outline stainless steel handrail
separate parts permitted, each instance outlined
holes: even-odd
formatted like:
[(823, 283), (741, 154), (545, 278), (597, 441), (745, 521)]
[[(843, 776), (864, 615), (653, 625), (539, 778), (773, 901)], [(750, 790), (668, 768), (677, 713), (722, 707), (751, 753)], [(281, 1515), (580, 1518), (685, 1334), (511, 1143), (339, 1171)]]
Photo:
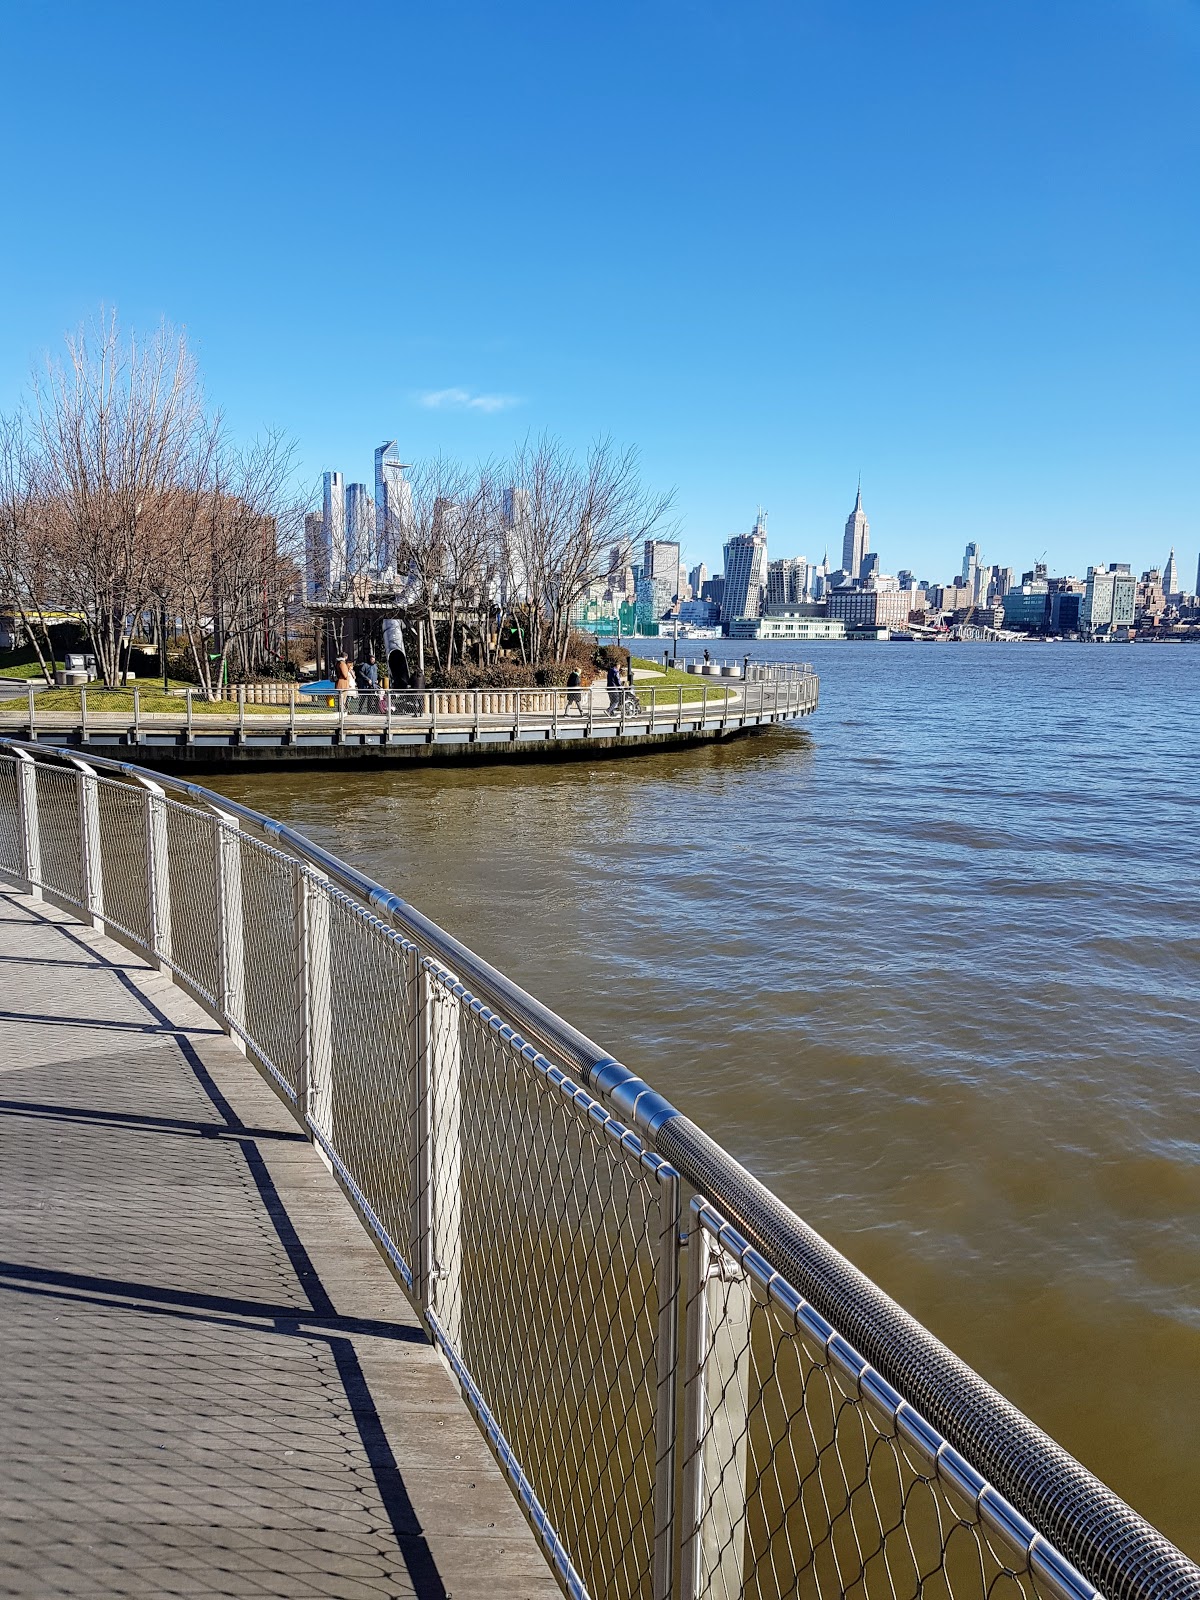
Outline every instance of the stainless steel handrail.
[[(322, 873), (447, 969), (481, 1001), (510, 1020), (520, 1034), (607, 1106), (719, 1211), (757, 1253), (840, 1330), (907, 1403), (915, 1408), (1110, 1600), (1200, 1600), (1200, 1568), (916, 1321), (649, 1084), (399, 896), (287, 825), (203, 786), (88, 753), (86, 764), (187, 796), (207, 810), (224, 812)], [(22, 759), (71, 761), (71, 756), (37, 744), (0, 737), (0, 744)]]

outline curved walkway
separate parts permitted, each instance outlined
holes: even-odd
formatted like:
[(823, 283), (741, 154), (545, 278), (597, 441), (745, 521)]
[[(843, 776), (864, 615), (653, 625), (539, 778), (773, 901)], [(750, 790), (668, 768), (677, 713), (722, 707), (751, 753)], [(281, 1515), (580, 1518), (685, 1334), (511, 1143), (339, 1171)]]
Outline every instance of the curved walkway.
[(114, 943), (44, 904), (0, 889), (0, 1596), (421, 1596), (555, 1596), (560, 1593), (500, 1473), (413, 1313), (333, 1180), (285, 1109), (222, 1033), (170, 982)]

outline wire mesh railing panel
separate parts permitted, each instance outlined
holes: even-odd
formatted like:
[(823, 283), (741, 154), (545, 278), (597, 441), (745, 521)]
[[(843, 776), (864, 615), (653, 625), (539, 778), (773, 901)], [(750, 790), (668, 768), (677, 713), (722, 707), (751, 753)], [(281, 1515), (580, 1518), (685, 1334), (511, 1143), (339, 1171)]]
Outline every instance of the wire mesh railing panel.
[(0, 869), (10, 874), (19, 875), (22, 869), (21, 835), (17, 788), (17, 759), (12, 757), (0, 757)]
[(101, 905), (104, 921), (148, 948), (152, 937), (147, 859), (146, 816), (147, 790), (102, 778), (90, 780), (95, 786), (100, 856)]
[(591, 1100), (443, 974), (431, 978), (430, 1062), (434, 1164), (431, 1177), (433, 1306), (441, 1333), (458, 1352), (589, 1593), (597, 1600), (650, 1595), (654, 1544), (657, 1289), (656, 1266), (664, 1228), (675, 1230), (673, 1174)]
[(413, 947), (338, 889), (323, 888), (328, 917), (329, 1021), (328, 1053), (333, 1150), (374, 1215), (397, 1256), (408, 1266), (412, 1195), (412, 1128), (416, 1070), (414, 1021), (416, 1009)]
[(81, 846), (81, 824), (76, 773), (69, 769), (39, 766), (35, 767), (41, 860), (42, 885), (71, 904), (81, 907), (85, 904)]
[(950, 1469), (957, 1455), (871, 1371), (851, 1347), (739, 1241), (728, 1251), (719, 1240), (729, 1236), (719, 1217), (705, 1209), (693, 1227), (686, 1300), (687, 1336), (684, 1361), (683, 1564), (686, 1600), (770, 1600), (790, 1594), (813, 1600), (1043, 1600), (1060, 1590), (1040, 1584), (1031, 1566), (1029, 1543), (1002, 1532), (980, 1507), (981, 1480), (962, 1462), (960, 1477)]
[(218, 893), (216, 879), (216, 818), (211, 814), (169, 799), (164, 802), (168, 852), (170, 896), (171, 965), (215, 1008), (220, 1003)]
[(247, 1044), (294, 1097), (301, 1088), (300, 1025), (297, 998), (298, 947), (295, 890), (296, 864), (293, 859), (241, 832), (238, 837), (242, 917), (242, 1014), (239, 1029)]

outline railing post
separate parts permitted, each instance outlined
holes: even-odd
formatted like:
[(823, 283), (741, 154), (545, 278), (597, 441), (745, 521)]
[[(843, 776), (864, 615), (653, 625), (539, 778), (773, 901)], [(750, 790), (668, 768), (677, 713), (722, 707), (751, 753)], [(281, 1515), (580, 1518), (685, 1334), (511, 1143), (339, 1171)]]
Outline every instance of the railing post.
[(650, 732), (654, 733), (656, 722), (656, 685), (651, 685), (651, 699), (650, 714), (651, 722)]
[(169, 846), (166, 796), (161, 787), (148, 779), (141, 778), (144, 789), (144, 815), (149, 934), (149, 943), (152, 964), (159, 969), (170, 962), (173, 954), (172, 937), (172, 909), (169, 864)]
[(429, 696), (430, 714), (431, 718), (430, 739), (431, 744), (436, 743), (438, 702), (438, 693), (434, 689)]
[(456, 1348), (461, 1348), (461, 1051), (459, 1025), (459, 1001), (428, 966), (422, 966), (419, 992), (420, 1028), (417, 1082), (417, 1184), (414, 1191), (419, 1235), (419, 1302), (424, 1310), (434, 1312), (445, 1338)]
[(86, 742), (88, 737), (87, 720), (87, 690), (86, 685), (81, 685), (80, 692), (81, 723), (80, 728), (82, 741)]
[(707, 701), (708, 685), (706, 680), (702, 686), (701, 725), (702, 730), (707, 727)]
[(193, 690), (189, 687), (186, 692), (186, 742), (191, 744), (193, 736)]
[[(324, 877), (297, 861), (293, 867), (293, 902), (295, 925), (298, 1030), (296, 1046), (297, 1109), (301, 1117), (332, 1149), (333, 1141), (332, 1050), (331, 1006), (332, 992), (330, 905)], [(329, 1157), (318, 1141), (317, 1149), (328, 1166)]]
[(243, 743), (245, 735), (245, 719), (246, 687), (244, 683), (238, 683), (238, 717), (239, 743)]
[(34, 735), (35, 719), (35, 694), (31, 681), (27, 686), (28, 722), (28, 727), (30, 736), (32, 739)]
[(516, 705), (515, 710), (515, 722), (514, 741), (519, 741), (521, 736), (521, 699), (522, 691), (518, 687), (515, 692)]
[(678, 688), (678, 698), (677, 711), (675, 725), (675, 733), (680, 732), (682, 727), (683, 687), (681, 683)]
[(99, 811), (99, 791), (95, 772), (83, 763), (73, 759), (76, 772), (80, 833), (81, 876), (84, 908), (93, 927), (103, 932), (103, 882)]
[(294, 745), (296, 738), (296, 687), (293, 681), (289, 687), (289, 742)]
[(133, 691), (133, 744), (140, 743), (140, 687), (135, 685)]
[(41, 886), (42, 874), (38, 801), (35, 762), (25, 751), (17, 750), (16, 778), (20, 834), (21, 871), (26, 893), (36, 901), (42, 898)]
[(240, 827), (236, 817), (214, 808), (213, 815), (214, 850), (214, 877), (216, 893), (217, 926), (218, 1004), (221, 1021), (235, 1043), (242, 1048), (240, 1031), (243, 1025), (244, 958), (240, 841)]
[(659, 1174), (659, 1219), (660, 1231), (655, 1267), (658, 1320), (655, 1353), (656, 1372), (654, 1530), (654, 1545), (652, 1591), (654, 1600), (672, 1600), (674, 1555), (676, 1538), (676, 1426), (678, 1369), (680, 1217), (679, 1213), (679, 1177), (672, 1171)]
[(747, 1388), (750, 1374), (750, 1289), (745, 1273), (702, 1226), (694, 1200), (688, 1234), (687, 1263), (687, 1323), (685, 1342), (683, 1529), (681, 1600), (695, 1600), (706, 1590), (731, 1596), (742, 1594), (746, 1527), (746, 1462), (749, 1425)]
[(409, 1049), (412, 1062), (413, 1099), (410, 1108), (410, 1207), (408, 1253), (413, 1296), (423, 1313), (431, 1307), (431, 1219), (432, 1167), (429, 1038), (430, 979), (419, 950), (413, 946), (408, 952), (407, 977), (409, 1000)]
[(478, 743), (480, 731), (480, 691), (476, 689), (471, 691), (473, 696), (473, 703), (474, 725), (473, 731), (474, 741)]
[(550, 685), (551, 703), (551, 721), (552, 737), (557, 741), (558, 733), (558, 699), (559, 691), (557, 685)]

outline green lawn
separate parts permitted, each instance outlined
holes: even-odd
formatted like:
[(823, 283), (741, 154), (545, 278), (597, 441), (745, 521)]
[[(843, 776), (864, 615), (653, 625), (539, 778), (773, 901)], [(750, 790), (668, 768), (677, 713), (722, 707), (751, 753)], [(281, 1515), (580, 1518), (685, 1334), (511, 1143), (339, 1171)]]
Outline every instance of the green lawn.
[[(185, 696), (164, 694), (160, 685), (156, 687), (138, 685), (140, 713), (144, 715), (168, 715), (183, 719), (186, 715)], [(109, 690), (90, 685), (87, 690), (88, 716), (103, 712), (115, 712), (133, 716), (133, 688)], [(42, 712), (66, 712), (81, 715), (80, 689), (72, 688), (47, 688), (36, 695), (35, 716)], [(207, 702), (197, 689), (193, 695), (193, 713), (197, 716), (204, 715), (231, 718), (237, 717), (238, 709), (236, 701)], [(25, 721), (29, 714), (24, 698), (0, 702), (0, 716), (7, 715)], [(290, 709), (286, 706), (247, 704), (247, 716), (287, 716)], [(298, 698), (297, 715), (311, 714), (314, 709)]]
[(40, 665), (36, 662), (26, 664), (0, 667), (0, 677), (20, 680), (39, 679), (43, 677)]
[(649, 659), (633, 658), (632, 664), (635, 669), (651, 671), (656, 675), (635, 680), (635, 690), (647, 704), (650, 688), (657, 689), (656, 703), (663, 705), (678, 703), (678, 690), (682, 686), (684, 703), (704, 700), (706, 685), (708, 702), (721, 703), (725, 691), (739, 688), (738, 684), (714, 678), (709, 678), (675, 669), (663, 670), (661, 663)]

